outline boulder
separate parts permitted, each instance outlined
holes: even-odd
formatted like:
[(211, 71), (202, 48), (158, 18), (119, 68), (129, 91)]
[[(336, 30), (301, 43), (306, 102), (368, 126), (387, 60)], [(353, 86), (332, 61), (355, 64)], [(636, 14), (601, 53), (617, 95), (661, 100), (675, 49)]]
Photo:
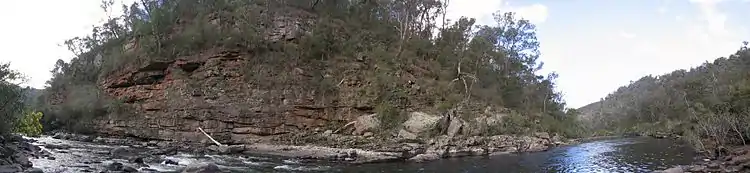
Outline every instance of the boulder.
[(698, 166), (693, 166), (688, 169), (688, 171), (693, 172), (704, 172), (706, 169), (706, 167), (702, 165), (696, 165)]
[(322, 135), (327, 137), (332, 135), (333, 133), (333, 131), (331, 130), (328, 130), (324, 131)]
[(371, 115), (366, 115), (356, 118), (354, 125), (354, 131), (351, 133), (354, 135), (361, 135), (365, 133), (366, 132), (372, 132), (377, 131), (378, 127), (380, 127), (380, 121), (377, 117), (377, 114), (369, 114)]
[(216, 173), (221, 172), (221, 171), (217, 165), (213, 163), (204, 163), (202, 164), (197, 164), (188, 166), (182, 173)]
[(662, 171), (658, 171), (656, 172), (663, 173), (683, 173), (684, 171), (682, 167), (675, 167), (673, 168), (667, 169)]
[(71, 148), (71, 146), (66, 144), (47, 144), (46, 143), (45, 148), (50, 149), (67, 149)]
[(449, 137), (452, 138), (459, 134), (460, 134), (461, 131), (465, 123), (465, 121), (464, 121), (459, 118), (451, 118), (451, 120), (449, 123), (448, 130), (447, 132)]
[(44, 171), (39, 168), (33, 168), (29, 169), (23, 172), (26, 173), (43, 173)]
[(404, 129), (400, 129), (398, 133), (398, 137), (404, 139), (417, 139), (418, 137), (417, 135), (408, 131)]
[(20, 165), (0, 165), (0, 173), (8, 173), (21, 172), (22, 169)]
[(180, 164), (178, 162), (173, 160), (168, 159), (164, 161), (164, 164), (171, 165), (176, 165)]
[(107, 170), (112, 171), (119, 171), (123, 170), (123, 166), (124, 167), (122, 163), (116, 162), (112, 162), (114, 163), (110, 163), (107, 167)]
[(125, 166), (124, 168), (123, 166), (123, 172), (137, 172), (139, 171), (135, 168), (129, 166)]
[(503, 113), (485, 112), (485, 116), (480, 116), (476, 118), (468, 124), (466, 124), (471, 126), (464, 129), (463, 128), (465, 134), (472, 135), (483, 135), (488, 131), (494, 127), (499, 126), (503, 121), (503, 117), (507, 116), (508, 115)]
[(14, 155), (15, 163), (17, 163), (21, 166), (25, 168), (31, 167), (33, 166), (32, 164), (23, 152), (19, 152)]
[(122, 157), (128, 153), (127, 149), (126, 149), (123, 147), (118, 147), (113, 149), (111, 149), (109, 154), (114, 157)]
[(217, 146), (213, 145), (209, 147), (210, 150), (218, 152), (220, 154), (230, 154), (241, 153), (246, 150), (245, 149), (243, 145), (237, 145), (225, 146), (227, 145), (221, 146)]
[(550, 137), (549, 133), (545, 132), (536, 132), (538, 133), (534, 133), (534, 136), (539, 138), (547, 140), (551, 138)]
[(424, 154), (419, 154), (413, 157), (408, 159), (409, 161), (418, 162), (424, 162), (429, 161), (436, 160), (440, 159), (440, 156), (438, 154), (434, 153), (426, 153)]
[(421, 136), (427, 135), (430, 131), (434, 130), (437, 126), (442, 117), (428, 114), (420, 112), (412, 112), (407, 120), (403, 124), (403, 129), (399, 133), (399, 137), (408, 139), (412, 139)]
[(140, 164), (144, 164), (144, 159), (141, 157), (137, 157), (133, 158), (129, 161), (132, 163)]

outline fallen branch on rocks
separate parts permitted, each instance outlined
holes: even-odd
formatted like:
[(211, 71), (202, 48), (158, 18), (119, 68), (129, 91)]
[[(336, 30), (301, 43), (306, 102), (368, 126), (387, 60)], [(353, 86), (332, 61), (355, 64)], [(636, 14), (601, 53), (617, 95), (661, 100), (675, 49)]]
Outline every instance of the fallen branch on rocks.
[(226, 146), (220, 143), (215, 140), (202, 129), (203, 128), (198, 127), (199, 132), (200, 131), (206, 136), (213, 142), (218, 146)]
[(342, 127), (334, 131), (333, 133), (336, 134), (340, 131), (348, 127), (349, 126), (350, 126), (357, 122), (358, 121), (352, 121), (346, 124)]
[(345, 78), (341, 80), (337, 85), (337, 87), (340, 87), (341, 83), (342, 85), (345, 80)]

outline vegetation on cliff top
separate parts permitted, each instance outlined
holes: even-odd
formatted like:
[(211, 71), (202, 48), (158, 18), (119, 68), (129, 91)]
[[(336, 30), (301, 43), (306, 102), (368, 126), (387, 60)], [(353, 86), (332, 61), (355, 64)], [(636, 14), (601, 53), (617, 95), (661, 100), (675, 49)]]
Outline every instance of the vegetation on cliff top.
[(723, 57), (717, 59), (712, 63), (707, 62), (689, 70), (677, 70), (665, 75), (655, 76), (645, 76), (627, 86), (623, 86), (599, 102), (593, 103), (580, 109), (590, 122), (593, 128), (619, 132), (654, 133), (660, 132), (664, 133), (668, 132), (680, 134), (686, 137), (700, 149), (712, 152), (716, 149), (734, 145), (745, 145), (750, 137), (750, 115), (750, 81), (747, 77), (750, 73), (750, 52), (745, 41), (745, 46), (727, 58)]
[[(536, 73), (543, 65), (538, 61), (539, 53), (534, 24), (522, 19), (517, 19), (513, 13), (495, 13), (496, 26), (476, 26), (474, 19), (464, 18), (451, 22), (444, 19), (448, 1), (428, 0), (404, 1), (384, 1), (362, 0), (353, 1), (333, 0), (313, 1), (275, 0), (244, 1), (238, 0), (143, 0), (124, 7), (124, 15), (112, 16), (103, 24), (94, 28), (90, 35), (70, 39), (64, 43), (77, 55), (69, 63), (59, 60), (52, 71), (53, 77), (41, 97), (45, 127), (81, 131), (90, 129), (85, 122), (98, 116), (120, 110), (127, 105), (105, 95), (96, 84), (123, 67), (140, 62), (159, 60), (170, 60), (217, 48), (249, 52), (261, 58), (246, 59), (249, 64), (260, 63), (282, 67), (289, 64), (302, 64), (320, 69), (337, 62), (373, 59), (376, 63), (370, 76), (375, 82), (365, 94), (375, 95), (377, 115), (389, 125), (403, 120), (407, 110), (462, 111), (461, 116), (470, 119), (474, 110), (480, 110), (487, 106), (499, 106), (513, 110), (504, 125), (493, 129), (490, 133), (527, 133), (535, 131), (547, 131), (575, 137), (583, 132), (573, 115), (575, 111), (566, 111), (560, 94), (554, 91), (556, 74), (542, 75)], [(267, 36), (268, 31), (274, 29), (274, 23), (290, 18), (309, 18), (310, 26), (290, 40), (275, 40)], [(422, 86), (427, 92), (414, 95), (407, 92), (408, 86), (402, 85), (405, 80), (432, 81)], [(284, 85), (283, 78), (253, 78), (253, 70), (248, 70), (245, 75), (250, 82), (260, 80), (266, 85)], [(328, 93), (336, 93), (338, 81), (321, 80), (313, 85)], [(102, 8), (110, 12), (114, 1), (104, 1)], [(416, 99), (426, 104), (412, 104)]]

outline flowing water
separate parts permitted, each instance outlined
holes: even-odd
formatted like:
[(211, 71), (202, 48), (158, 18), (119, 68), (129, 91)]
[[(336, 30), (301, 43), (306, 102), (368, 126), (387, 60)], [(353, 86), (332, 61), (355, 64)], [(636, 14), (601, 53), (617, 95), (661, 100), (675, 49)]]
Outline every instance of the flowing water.
[[(555, 148), (542, 152), (519, 154), (508, 154), (492, 156), (460, 158), (439, 160), (425, 163), (390, 163), (350, 165), (327, 163), (315, 163), (286, 158), (267, 156), (241, 156), (201, 155), (179, 154), (159, 157), (142, 165), (128, 164), (128, 160), (109, 159), (109, 151), (118, 146), (108, 146), (54, 139), (49, 137), (37, 138), (36, 145), (53, 144), (65, 144), (70, 145), (71, 149), (61, 150), (49, 150), (56, 159), (52, 160), (44, 158), (32, 159), (33, 164), (47, 172), (98, 172), (105, 169), (109, 163), (117, 162), (137, 168), (142, 172), (167, 172), (179, 170), (187, 165), (209, 162), (217, 164), (220, 168), (229, 172), (388, 172), (509, 172), (513, 173), (522, 172), (649, 172), (665, 169), (679, 165), (689, 164), (693, 159), (694, 154), (688, 146), (677, 141), (666, 139), (655, 139), (646, 137), (605, 139), (586, 142), (580, 144)], [(164, 164), (165, 160), (178, 161), (178, 165)]]

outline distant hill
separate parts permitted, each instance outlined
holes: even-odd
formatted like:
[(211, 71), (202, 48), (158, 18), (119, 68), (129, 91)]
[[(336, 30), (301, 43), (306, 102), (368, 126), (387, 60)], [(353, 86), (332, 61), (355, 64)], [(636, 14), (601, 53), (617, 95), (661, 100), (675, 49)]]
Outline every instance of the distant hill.
[(30, 87), (26, 87), (25, 90), (25, 100), (24, 102), (28, 105), (33, 105), (38, 97), (42, 94), (42, 89), (38, 89)]
[(700, 66), (687, 70), (677, 70), (665, 75), (655, 76), (646, 76), (626, 86), (621, 87), (599, 102), (594, 102), (579, 109), (582, 119), (586, 119), (594, 128), (618, 131), (643, 132), (672, 132), (723, 144), (742, 144), (743, 139), (749, 139), (750, 128), (746, 124), (750, 123), (750, 117), (746, 116), (750, 110), (750, 55), (750, 51), (744, 47), (727, 58), (723, 57), (717, 59), (712, 63), (707, 62)]

